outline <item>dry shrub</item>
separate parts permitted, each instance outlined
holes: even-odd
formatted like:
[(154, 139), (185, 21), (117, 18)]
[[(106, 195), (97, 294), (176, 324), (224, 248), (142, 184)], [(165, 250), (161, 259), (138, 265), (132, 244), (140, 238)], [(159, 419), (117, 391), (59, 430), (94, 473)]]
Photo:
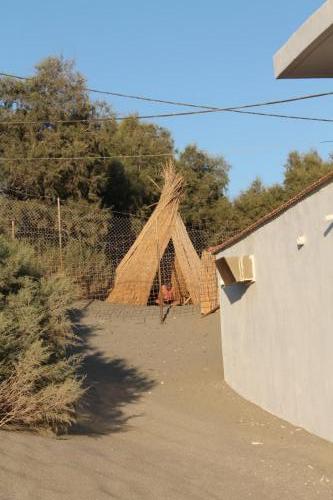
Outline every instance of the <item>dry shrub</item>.
[(42, 273), (38, 266), (32, 249), (22, 244), (9, 242), (0, 237), (0, 427), (11, 426), (36, 430), (46, 429), (58, 432), (67, 429), (75, 420), (75, 406), (82, 394), (82, 381), (76, 376), (80, 359), (69, 354), (76, 341), (68, 314), (72, 296), (71, 284), (63, 278), (56, 276), (46, 279), (42, 277)]
[(43, 383), (47, 370), (47, 363), (49, 359), (49, 352), (43, 347), (41, 341), (33, 343), (15, 365), (13, 373), (0, 384), (0, 427), (11, 426), (18, 428), (27, 428), (39, 430), (44, 429), (51, 429), (56, 432), (62, 431), (75, 422), (75, 404), (78, 398), (82, 393), (81, 382), (74, 378), (67, 378), (63, 382), (47, 384)]

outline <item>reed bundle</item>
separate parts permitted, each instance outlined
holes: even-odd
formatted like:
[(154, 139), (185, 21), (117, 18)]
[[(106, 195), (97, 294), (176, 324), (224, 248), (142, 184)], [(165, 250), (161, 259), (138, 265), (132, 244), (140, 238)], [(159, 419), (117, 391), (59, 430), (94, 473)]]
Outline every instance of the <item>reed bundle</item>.
[(206, 315), (216, 310), (219, 306), (218, 287), (216, 269), (215, 261), (215, 257), (211, 253), (207, 251), (203, 251), (201, 259), (200, 286), (200, 294), (201, 310), (201, 314)]
[(193, 246), (188, 234), (185, 226), (181, 218), (180, 214), (177, 214), (171, 236), (173, 243), (177, 260), (180, 270), (193, 304), (200, 304), (200, 259)]

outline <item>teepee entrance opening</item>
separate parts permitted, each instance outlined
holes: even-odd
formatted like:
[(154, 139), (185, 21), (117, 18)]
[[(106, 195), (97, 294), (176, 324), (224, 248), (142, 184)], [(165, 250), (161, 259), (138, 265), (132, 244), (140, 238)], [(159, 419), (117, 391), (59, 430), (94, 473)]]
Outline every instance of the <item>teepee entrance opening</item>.
[(169, 287), (172, 291), (172, 300), (169, 301), (174, 305), (185, 305), (191, 303), (191, 299), (190, 294), (186, 286), (186, 283), (176, 256), (172, 240), (171, 239), (160, 261), (160, 267), (154, 278), (148, 301), (148, 305), (155, 305), (159, 303), (159, 271), (161, 282), (162, 287)]

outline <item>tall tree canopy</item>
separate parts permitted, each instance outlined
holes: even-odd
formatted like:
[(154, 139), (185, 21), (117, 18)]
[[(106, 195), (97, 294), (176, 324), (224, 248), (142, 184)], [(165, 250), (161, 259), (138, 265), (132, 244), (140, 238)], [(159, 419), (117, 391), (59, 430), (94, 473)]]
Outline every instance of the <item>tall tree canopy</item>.
[(228, 175), (230, 167), (222, 156), (212, 156), (203, 151), (199, 150), (196, 145), (188, 145), (179, 157), (178, 166), (185, 179), (186, 187), (186, 193), (182, 205), (182, 210), (185, 220), (192, 223), (209, 222), (214, 222), (219, 213), (219, 209), (222, 199), (226, 200), (229, 179)]
[(73, 123), (55, 123), (59, 120), (85, 120), (98, 117), (106, 110), (91, 103), (86, 91), (84, 78), (78, 73), (74, 71), (73, 64), (54, 58), (49, 58), (37, 66), (36, 76), (26, 80), (18, 80), (7, 78), (0, 80), (0, 113), (1, 121), (13, 122), (9, 125), (5, 124), (1, 125), (1, 156), (8, 158), (29, 158), (29, 160), (5, 161), (1, 174), (8, 187), (20, 190), (22, 188), (39, 196), (59, 195), (63, 198), (78, 198), (94, 199), (103, 182), (103, 173), (100, 165), (90, 162), (56, 160), (52, 161), (40, 160), (34, 161), (30, 158), (57, 157), (78, 157), (88, 155), (100, 155), (104, 149), (108, 134), (115, 126), (113, 120), (105, 124), (101, 134), (99, 124)]
[(166, 154), (174, 157), (177, 167), (185, 177), (186, 189), (182, 205), (182, 214), (187, 223), (204, 225), (209, 228), (213, 240), (222, 239), (256, 220), (332, 169), (333, 161), (325, 161), (314, 151), (304, 154), (293, 152), (288, 157), (282, 183), (269, 187), (264, 186), (260, 179), (256, 179), (247, 190), (241, 192), (233, 201), (228, 198), (229, 166), (222, 156), (213, 156), (193, 145), (187, 146), (183, 151), (177, 152), (169, 131), (155, 124), (141, 121), (134, 115), (118, 121), (114, 112), (106, 102), (93, 101), (87, 89), (85, 78), (75, 69), (73, 62), (51, 56), (37, 65), (35, 75), (28, 79), (22, 80), (7, 78), (0, 78), (0, 156), (9, 159), (1, 162), (0, 183), (18, 192), (27, 192), (37, 198), (59, 196), (68, 203), (88, 210), (93, 203), (96, 207), (149, 215), (160, 195), (161, 173)]
[[(28, 160), (11, 160), (4, 163), (1, 170), (1, 179), (9, 188), (27, 191), (39, 196), (59, 196), (63, 199), (77, 200), (82, 199), (118, 209), (134, 209), (153, 200), (156, 188), (145, 188), (150, 185), (145, 176), (149, 173), (155, 177), (166, 158), (160, 157), (149, 157), (121, 159), (116, 155), (144, 155), (173, 153), (173, 142), (168, 131), (152, 124), (144, 124), (134, 117), (130, 117), (118, 124), (110, 107), (106, 103), (92, 101), (87, 93), (85, 78), (74, 69), (73, 63), (56, 58), (48, 58), (37, 66), (35, 76), (25, 80), (6, 78), (0, 79), (0, 121), (9, 123), (0, 124), (1, 141), (0, 148), (1, 156), (7, 158), (28, 158)], [(85, 160), (65, 160), (60, 158), (76, 158), (78, 157), (93, 157)], [(110, 160), (92, 159), (94, 158), (113, 156)], [(54, 156), (54, 161), (42, 160)], [(100, 118), (109, 118), (101, 122)], [(67, 123), (58, 123), (64, 119)]]
[(235, 224), (237, 229), (242, 229), (274, 209), (285, 201), (285, 192), (282, 186), (278, 185), (274, 185), (266, 188), (260, 179), (256, 178), (247, 190), (240, 193), (240, 195), (235, 199), (233, 204)]
[[(9, 123), (0, 124), (1, 137), (0, 154), (6, 158), (22, 158), (4, 162), (0, 179), (9, 188), (34, 194), (37, 198), (43, 196), (60, 197), (65, 200), (79, 201), (83, 200), (116, 210), (148, 214), (159, 198), (160, 175), (167, 154), (175, 156), (173, 140), (168, 130), (157, 125), (140, 121), (135, 115), (118, 122), (115, 118), (115, 114), (108, 104), (91, 100), (84, 77), (76, 71), (73, 62), (55, 58), (48, 58), (38, 65), (34, 76), (25, 80), (6, 78), (0, 79), (0, 121)], [(186, 180), (187, 188), (183, 211), (187, 221), (214, 220), (220, 210), (221, 198), (226, 199), (229, 166), (222, 157), (213, 157), (192, 145), (180, 153), (177, 163)], [(76, 158), (87, 157), (83, 160), (68, 160), (63, 158)], [(102, 156), (111, 159), (95, 159)], [(53, 161), (42, 159), (52, 157)]]
[(283, 185), (287, 196), (289, 197), (300, 191), (308, 185), (328, 173), (333, 167), (332, 161), (324, 161), (316, 151), (311, 151), (305, 154), (300, 154), (297, 150), (290, 153), (285, 166), (284, 180)]

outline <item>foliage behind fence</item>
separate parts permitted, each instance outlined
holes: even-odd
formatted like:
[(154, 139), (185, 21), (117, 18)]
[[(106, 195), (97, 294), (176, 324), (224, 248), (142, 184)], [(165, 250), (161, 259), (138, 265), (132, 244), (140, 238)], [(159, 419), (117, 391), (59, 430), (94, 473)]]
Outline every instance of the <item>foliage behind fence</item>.
[[(104, 300), (113, 285), (117, 266), (130, 248), (146, 223), (146, 219), (132, 215), (113, 214), (110, 209), (102, 209), (85, 202), (62, 204), (58, 207), (56, 201), (20, 200), (2, 193), (0, 197), (0, 231), (9, 237), (26, 242), (33, 246), (47, 274), (62, 273), (71, 278), (78, 286), (80, 298)], [(162, 282), (171, 282), (174, 277), (174, 251), (172, 242), (170, 242), (161, 260), (160, 270)], [(188, 233), (195, 249), (200, 256), (209, 243), (209, 229), (202, 227), (187, 227)], [(151, 291), (150, 303), (155, 304), (159, 291), (159, 286), (157, 276)], [(140, 269), (138, 269), (132, 280), (140, 280)]]

